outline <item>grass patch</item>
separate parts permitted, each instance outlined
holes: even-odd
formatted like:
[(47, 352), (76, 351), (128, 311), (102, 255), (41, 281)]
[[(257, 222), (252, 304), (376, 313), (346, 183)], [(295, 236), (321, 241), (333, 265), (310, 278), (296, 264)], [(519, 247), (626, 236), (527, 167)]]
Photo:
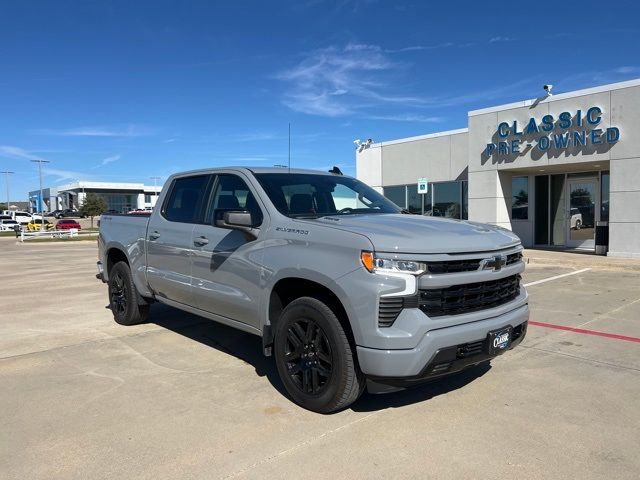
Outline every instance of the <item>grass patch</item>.
[(15, 237), (15, 232), (9, 231), (4, 231), (0, 232), (0, 237)]

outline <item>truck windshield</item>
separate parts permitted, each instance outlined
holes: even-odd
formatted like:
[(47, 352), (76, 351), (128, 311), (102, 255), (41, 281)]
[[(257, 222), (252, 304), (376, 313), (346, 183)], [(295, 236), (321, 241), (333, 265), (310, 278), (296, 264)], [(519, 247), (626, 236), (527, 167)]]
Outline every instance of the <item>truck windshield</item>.
[(317, 218), (322, 216), (335, 215), (364, 214), (379, 213), (400, 213), (401, 209), (369, 186), (353, 178), (334, 175), (275, 173), (267, 173), (255, 175), (275, 207), (283, 214), (292, 218), (301, 217)]

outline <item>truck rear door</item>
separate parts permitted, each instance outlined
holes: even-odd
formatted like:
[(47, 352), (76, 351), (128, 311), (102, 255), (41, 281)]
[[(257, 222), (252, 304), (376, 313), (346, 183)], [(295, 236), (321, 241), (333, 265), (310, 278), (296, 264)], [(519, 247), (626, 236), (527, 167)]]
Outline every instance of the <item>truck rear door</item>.
[(162, 206), (158, 206), (151, 217), (147, 231), (147, 281), (156, 295), (183, 304), (192, 305), (191, 268), (194, 226), (203, 219), (205, 202), (212, 176), (207, 174), (175, 178), (170, 186)]

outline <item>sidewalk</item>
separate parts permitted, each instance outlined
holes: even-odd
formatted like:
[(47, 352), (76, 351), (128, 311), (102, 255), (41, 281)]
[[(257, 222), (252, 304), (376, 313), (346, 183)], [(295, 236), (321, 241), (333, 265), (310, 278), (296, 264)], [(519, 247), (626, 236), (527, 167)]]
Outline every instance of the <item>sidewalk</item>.
[(594, 253), (575, 250), (557, 250), (535, 249), (524, 249), (525, 263), (530, 264), (550, 265), (563, 266), (577, 268), (587, 268), (613, 270), (621, 270), (636, 271), (640, 272), (640, 259), (619, 258), (595, 255)]

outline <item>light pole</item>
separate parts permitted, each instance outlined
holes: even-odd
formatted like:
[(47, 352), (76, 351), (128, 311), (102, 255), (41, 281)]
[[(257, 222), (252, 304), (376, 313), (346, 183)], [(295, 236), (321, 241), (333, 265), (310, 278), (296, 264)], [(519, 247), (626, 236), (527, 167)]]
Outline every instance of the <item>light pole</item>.
[(6, 207), (7, 211), (10, 210), (10, 202), (9, 183), (9, 176), (10, 174), (14, 174), (16, 172), (10, 171), (2, 171), (1, 173), (5, 174), (6, 180), (6, 186), (7, 202)]
[(149, 178), (154, 180), (154, 191), (156, 199), (156, 201), (153, 206), (154, 209), (157, 202), (158, 195), (157, 186), (157, 181), (161, 179), (161, 177), (157, 176), (153, 176)]
[(40, 189), (40, 204), (41, 226), (41, 231), (45, 231), (44, 214), (44, 198), (43, 194), (42, 173), (42, 163), (51, 163), (47, 160), (37, 159), (39, 160), (31, 160), (31, 162), (37, 162), (38, 164), (39, 177)]

